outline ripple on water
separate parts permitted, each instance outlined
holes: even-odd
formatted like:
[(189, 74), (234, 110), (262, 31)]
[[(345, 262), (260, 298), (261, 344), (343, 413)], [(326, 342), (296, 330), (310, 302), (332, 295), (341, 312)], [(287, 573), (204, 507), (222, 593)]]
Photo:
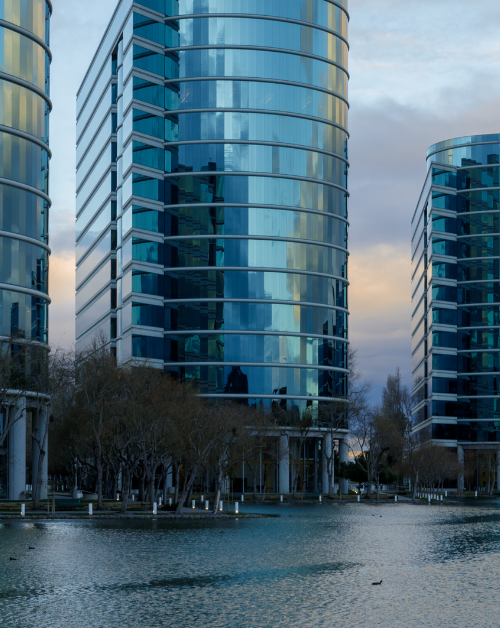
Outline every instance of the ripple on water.
[[(423, 507), (401, 504), (397, 506), (338, 505), (265, 507), (256, 509), (286, 515), (279, 518), (211, 522), (97, 521), (40, 523), (14, 522), (0, 524), (0, 624), (2, 628), (142, 627), (173, 626), (183, 628), (194, 626), (247, 628), (357, 626), (471, 628), (497, 625), (497, 576), (500, 566), (500, 503), (492, 502), (485, 505)], [(372, 581), (383, 579), (383, 586), (373, 587)]]

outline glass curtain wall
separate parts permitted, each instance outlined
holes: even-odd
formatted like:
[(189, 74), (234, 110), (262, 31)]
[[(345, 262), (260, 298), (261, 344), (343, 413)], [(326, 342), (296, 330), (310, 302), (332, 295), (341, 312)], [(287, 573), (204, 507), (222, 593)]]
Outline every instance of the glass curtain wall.
[(420, 208), (415, 214), (413, 248), (414, 278), (413, 282), (414, 304), (414, 427), (426, 438), (465, 443), (500, 443), (499, 379), (500, 375), (500, 235), (499, 214), (500, 134), (457, 138), (433, 145), (428, 152), (429, 173)]
[(140, 358), (174, 376), (195, 382), (202, 395), (237, 398), (244, 402), (315, 407), (347, 393), (348, 306), (347, 301), (347, 140), (348, 84), (347, 1), (325, 0), (124, 0), (120, 1), (82, 85), (77, 98), (77, 347), (81, 349), (96, 332), (106, 333), (120, 363)]
[[(48, 343), (48, 331), (48, 214), (50, 203), (48, 186), (49, 148), (49, 114), (51, 109), (49, 76), (51, 59), (49, 33), (49, 24), (52, 7), (50, 0), (0, 0), (0, 142), (0, 336), (31, 340)], [(0, 498), (7, 495), (6, 471), (7, 467), (7, 451), (0, 449)], [(0, 433), (3, 428), (3, 420), (0, 416)]]
[(239, 398), (244, 402), (307, 406), (347, 394), (347, 135), (347, 3), (320, 1), (209, 0), (142, 0), (128, 17), (118, 49), (118, 232), (117, 255), (118, 359), (145, 358), (162, 365), (173, 376), (195, 381), (203, 395)]

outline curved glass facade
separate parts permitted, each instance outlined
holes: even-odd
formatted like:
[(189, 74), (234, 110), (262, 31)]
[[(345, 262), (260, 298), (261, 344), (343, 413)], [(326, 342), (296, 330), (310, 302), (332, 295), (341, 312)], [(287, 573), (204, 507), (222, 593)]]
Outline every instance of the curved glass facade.
[(418, 431), (430, 423), (434, 424), (432, 432), (434, 440), (453, 440), (464, 445), (472, 443), (500, 443), (500, 431), (498, 403), (498, 383), (500, 376), (500, 348), (498, 328), (500, 324), (500, 230), (499, 226), (500, 134), (454, 138), (429, 147), (427, 181), (413, 221), (413, 278), (412, 283), (413, 307), (414, 427)]
[(51, 3), (45, 0), (0, 0), (0, 71), (0, 328), (0, 336), (17, 336), (48, 343), (48, 214), (50, 205), (48, 185), (48, 172), (50, 153), (48, 146), (50, 102), (49, 74), (50, 70), (49, 30)]
[[(96, 279), (109, 258), (99, 253), (111, 250), (102, 233), (103, 225), (112, 230), (114, 223), (101, 216), (110, 185), (102, 178), (107, 167), (116, 172), (116, 349), (119, 361), (146, 357), (175, 376), (196, 381), (202, 395), (239, 397), (244, 401), (313, 406), (347, 394), (348, 305), (347, 300), (347, 139), (348, 85), (347, 2), (289, 0), (142, 0), (136, 4), (122, 0), (80, 91), (78, 98), (79, 159), (77, 304), (81, 343), (105, 320), (91, 315), (107, 287)], [(95, 118), (107, 99), (108, 82), (116, 83), (116, 162), (104, 153), (102, 138), (110, 134)], [(106, 58), (103, 45), (113, 53)]]

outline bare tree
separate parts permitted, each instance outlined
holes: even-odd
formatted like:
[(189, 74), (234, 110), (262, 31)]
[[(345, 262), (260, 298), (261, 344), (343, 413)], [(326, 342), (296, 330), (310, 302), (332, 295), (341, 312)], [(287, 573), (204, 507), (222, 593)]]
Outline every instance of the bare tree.
[[(103, 338), (96, 337), (86, 352), (77, 356), (76, 363), (76, 376), (75, 403), (73, 408), (75, 421), (80, 421), (88, 441), (88, 449), (94, 462), (96, 473), (96, 491), (98, 496), (97, 509), (102, 509), (103, 497), (103, 479), (105, 460), (105, 447), (112, 447), (112, 434), (109, 430), (113, 414), (110, 401), (119, 384), (117, 373), (116, 360), (112, 355)], [(82, 462), (88, 465), (88, 456)]]

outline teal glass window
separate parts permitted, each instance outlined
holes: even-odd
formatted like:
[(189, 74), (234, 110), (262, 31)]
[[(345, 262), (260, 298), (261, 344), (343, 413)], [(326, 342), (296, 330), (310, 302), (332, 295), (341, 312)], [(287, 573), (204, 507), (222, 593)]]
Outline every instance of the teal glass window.
[(437, 354), (434, 353), (432, 356), (432, 366), (433, 370), (457, 371), (457, 355)]
[(442, 255), (446, 255), (456, 257), (457, 255), (457, 243), (456, 241), (438, 238), (432, 237), (432, 252), (436, 254)]
[(432, 262), (432, 277), (442, 278), (456, 280), (457, 278), (457, 264), (453, 264), (445, 262)]
[(152, 136), (160, 139), (164, 139), (164, 128), (165, 122), (163, 118), (143, 111), (134, 109), (133, 112), (133, 130), (137, 132)]
[(457, 335), (456, 333), (440, 331), (436, 331), (432, 333), (432, 343), (433, 347), (457, 348)]
[(457, 302), (457, 288), (450, 286), (439, 286), (432, 285), (432, 299), (435, 300), (449, 302)]
[(456, 211), (457, 209), (456, 200), (457, 202), (457, 196), (440, 192), (436, 192), (432, 191), (432, 208), (444, 209), (452, 211)]
[(163, 348), (163, 339), (156, 337), (134, 335), (132, 338), (132, 356), (141, 358), (150, 359), (163, 360), (164, 353)]
[(457, 310), (455, 310), (444, 308), (432, 308), (430, 312), (431, 320), (432, 323), (457, 326), (457, 316), (458, 318)]
[(453, 218), (448, 217), (439, 215), (433, 213), (431, 225), (432, 231), (446, 232), (456, 236), (457, 230), (457, 220)]
[(446, 394), (457, 394), (457, 378), (451, 378), (433, 377), (430, 381), (431, 384), (429, 392), (435, 393)]
[(163, 296), (164, 292), (163, 287), (164, 280), (163, 275), (138, 271), (134, 270), (132, 276), (132, 291), (134, 292), (151, 295)]
[(151, 327), (158, 327), (163, 329), (164, 325), (164, 310), (163, 306), (158, 306), (147, 304), (132, 303), (132, 324), (135, 325)]
[(432, 168), (432, 183), (436, 185), (447, 187), (456, 188), (456, 173), (441, 169), (437, 168)]
[(152, 242), (137, 238), (132, 238), (132, 256), (134, 260), (156, 264), (163, 264), (163, 244), (156, 242)]

